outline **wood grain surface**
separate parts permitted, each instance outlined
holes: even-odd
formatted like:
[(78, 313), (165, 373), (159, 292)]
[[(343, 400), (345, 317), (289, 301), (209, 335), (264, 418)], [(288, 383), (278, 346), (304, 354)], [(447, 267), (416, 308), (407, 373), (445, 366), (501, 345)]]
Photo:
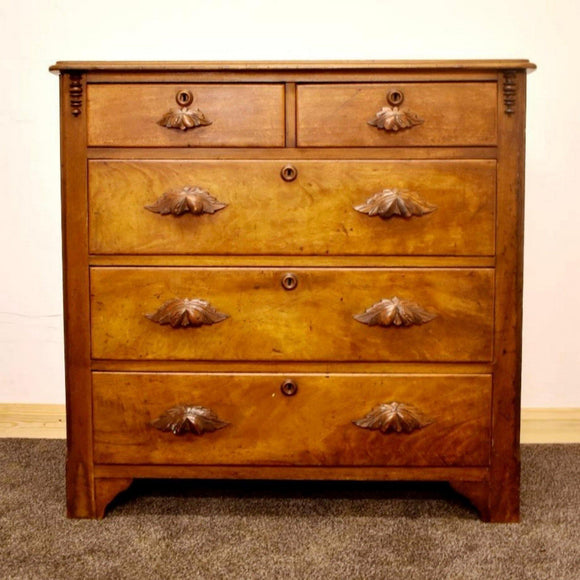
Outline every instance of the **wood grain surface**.
[[(394, 361), (490, 361), (492, 356), (493, 316), (493, 269), (390, 270), (386, 269), (294, 269), (299, 284), (294, 291), (285, 290), (281, 284), (285, 269), (233, 268), (110, 268), (91, 268), (92, 322), (92, 357), (98, 359), (269, 360)], [(393, 296), (412, 300), (438, 316), (426, 325), (404, 328), (369, 327), (352, 318), (383, 298)], [(176, 329), (154, 323), (144, 317), (172, 298), (202, 298), (230, 318), (212, 326)]]
[[(512, 114), (506, 114), (506, 92), (498, 94), (498, 109), (503, 110), (499, 128), (497, 244), (498, 259), (496, 267), (495, 306), (495, 349), (493, 413), (494, 432), (492, 469), (490, 480), (489, 507), (492, 521), (518, 521), (520, 506), (520, 448), (519, 443), (520, 423), (522, 323), (524, 189), (526, 77), (524, 72), (515, 74), (514, 92), (509, 94)], [(498, 77), (498, 83), (505, 88), (505, 77), (502, 73)]]
[[(86, 95), (87, 86), (85, 78), (73, 79), (71, 74), (60, 77), (60, 89), (62, 181), (62, 214), (64, 327), (66, 378), (67, 430), (67, 452), (66, 475), (67, 513), (69, 517), (89, 517), (94, 514), (95, 504), (93, 480), (92, 402), (91, 393), (90, 311), (87, 220), (88, 210), (86, 147), (86, 112), (82, 95)], [(73, 85), (81, 88), (80, 104), (73, 105), (72, 100), (79, 100), (79, 93), (70, 93)], [(81, 112), (75, 116), (75, 109)]]
[[(93, 84), (88, 86), (88, 146), (145, 146), (188, 147), (206, 146), (219, 147), (262, 147), (285, 146), (285, 124), (284, 85), (245, 85), (241, 84), (223, 85), (160, 84), (156, 85), (105, 85)], [(163, 127), (157, 123), (169, 111), (177, 108), (176, 95), (179, 90), (190, 90), (195, 98), (191, 107), (200, 109), (213, 124), (185, 131)]]
[[(115, 159), (140, 160), (202, 160), (206, 159), (233, 160), (300, 159), (325, 160), (349, 159), (359, 160), (422, 160), (497, 159), (497, 147), (491, 147), (406, 147), (344, 147), (338, 151), (336, 147), (289, 147), (253, 148), (231, 147), (226, 148), (198, 147), (176, 147), (172, 148), (154, 147), (137, 147), (133, 148), (115, 147), (90, 147), (87, 151), (87, 158), (105, 160)], [(287, 126), (288, 134), (293, 129)]]
[(213, 70), (222, 72), (232, 70), (247, 72), (255, 70), (282, 70), (288, 73), (297, 70), (315, 70), (318, 74), (331, 70), (352, 70), (358, 72), (370, 69), (403, 70), (418, 70), (422, 69), (435, 71), (448, 70), (460, 71), (464, 69), (474, 70), (506, 68), (511, 69), (535, 69), (536, 65), (525, 59), (450, 59), (446, 60), (351, 60), (301, 61), (297, 60), (281, 61), (258, 60), (254, 61), (96, 61), (59, 61), (49, 68), (53, 72), (72, 70), (101, 71), (119, 71), (136, 73), (147, 70), (172, 72), (181, 71), (196, 71)]
[[(241, 477), (446, 480), (472, 500), (487, 521), (517, 521), (519, 514), (519, 430), (525, 90), (525, 73), (536, 66), (524, 60), (477, 61), (167, 62), (59, 62), (51, 69), (61, 75), (62, 160), (67, 390), (67, 496), (69, 517), (100, 517), (109, 501), (135, 477)], [(177, 437), (150, 427), (150, 422), (174, 405), (207, 406), (229, 425), (215, 432)], [(382, 433), (353, 425), (378, 405), (397, 402), (419, 410), (422, 427), (410, 433)], [(174, 298), (206, 301), (228, 317), (198, 328), (171, 328), (164, 316), (145, 318)], [(217, 199), (214, 214), (159, 215), (146, 209), (167, 192), (199, 186)], [(423, 324), (406, 327), (368, 326), (353, 318), (383, 299), (416, 303)], [(183, 130), (159, 126), (162, 117), (178, 108), (176, 94), (190, 89), (194, 104), (212, 124)], [(389, 201), (414, 205), (411, 218), (366, 216), (364, 203), (379, 191), (408, 188), (415, 196), (389, 194)], [(400, 107), (383, 115), (417, 115), (415, 126), (389, 132), (368, 124), (384, 107)], [(279, 385), (290, 378), (299, 386), (296, 395), (283, 396)], [(398, 105), (386, 98), (394, 88), (404, 97)], [(287, 274), (295, 275), (296, 287), (280, 284)], [(187, 207), (197, 212), (201, 202), (198, 195)], [(284, 181), (279, 170), (292, 164)]]
[[(192, 254), (373, 255), (493, 255), (495, 238), (495, 160), (417, 161), (294, 160), (282, 158), (278, 161), (89, 161), (90, 229), (90, 251), (95, 254)], [(394, 188), (411, 190), (436, 207), (432, 214), (408, 218), (394, 217), (387, 220), (361, 214), (353, 209), (377, 192)], [(228, 206), (214, 214), (204, 215), (160, 216), (144, 209), (169, 190), (181, 190), (186, 186), (203, 188)], [(280, 169), (289, 162), (298, 172), (295, 181), (287, 182), (280, 177)]]
[[(65, 405), (41, 404), (13, 404), (5, 403), (0, 405), (0, 438), (23, 438), (66, 439), (66, 412)], [(521, 443), (526, 444), (580, 443), (580, 408), (522, 408)], [(466, 369), (455, 366), (437, 364), (421, 366), (425, 373), (440, 372), (460, 372), (469, 374)], [(414, 372), (418, 368), (410, 364), (400, 368), (387, 370), (367, 368), (358, 370), (362, 372), (366, 370), (386, 372)], [(424, 479), (449, 479), (449, 473), (441, 472), (441, 468), (435, 468), (439, 470), (432, 474), (424, 473)], [(412, 476), (403, 469), (395, 473), (394, 479)], [(155, 471), (150, 472), (149, 477), (162, 477), (161, 472), (157, 466)], [(485, 369), (479, 369), (477, 365), (472, 365), (472, 373), (485, 373)], [(132, 474), (136, 477), (143, 473), (132, 467)], [(345, 370), (339, 365), (333, 367), (336, 373)], [(363, 479), (370, 474), (362, 472), (359, 477)], [(273, 367), (273, 372), (279, 372), (284, 369)], [(309, 474), (306, 470), (302, 477), (309, 479)], [(376, 473), (376, 477), (385, 478), (385, 474)], [(294, 374), (301, 371), (292, 365)], [(231, 370), (228, 365), (224, 365), (223, 371)], [(257, 471), (247, 477), (257, 477)], [(235, 476), (243, 477), (238, 469)], [(204, 476), (197, 472), (196, 477)], [(196, 472), (193, 468), (191, 477)], [(165, 370), (175, 370), (168, 367)], [(327, 368), (325, 374), (331, 371)], [(294, 473), (295, 478), (300, 474)]]
[[(394, 83), (392, 84), (300, 85), (297, 91), (297, 145), (302, 146), (367, 146), (371, 147), (412, 146), (494, 145), (497, 141), (497, 83), (434, 83), (430, 84)], [(388, 106), (387, 94), (392, 88), (404, 92), (404, 100), (399, 109), (410, 109), (425, 121), (420, 125), (395, 132), (386, 132), (368, 124), (381, 109)]]
[[(96, 462), (101, 463), (206, 464), (377, 465), (488, 465), (490, 443), (489, 436), (491, 389), (491, 377), (486, 375), (463, 375), (409, 376), (365, 375), (293, 376), (298, 385), (298, 393), (290, 398), (281, 394), (280, 385), (285, 377), (280, 375), (225, 375), (93, 373)], [(358, 428), (353, 423), (379, 402), (406, 402), (415, 406), (431, 418), (432, 424), (412, 433), (382, 433)], [(189, 433), (181, 436), (161, 432), (149, 424), (167, 409), (180, 404), (199, 405), (213, 409), (230, 426), (200, 436)]]

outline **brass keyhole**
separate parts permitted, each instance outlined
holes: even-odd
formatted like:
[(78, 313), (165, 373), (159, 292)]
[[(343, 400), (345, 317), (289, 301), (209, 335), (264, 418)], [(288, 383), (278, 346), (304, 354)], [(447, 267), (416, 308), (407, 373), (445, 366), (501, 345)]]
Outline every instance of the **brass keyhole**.
[(297, 176), (298, 172), (295, 166), (291, 164), (287, 164), (282, 168), (280, 173), (282, 178), (286, 181), (289, 182), (295, 180)]
[(191, 91), (187, 90), (179, 90), (176, 96), (176, 102), (181, 106), (189, 106), (193, 101), (193, 95)]
[(387, 100), (391, 105), (396, 106), (400, 105), (403, 101), (404, 100), (404, 96), (403, 92), (397, 89), (392, 89), (394, 90), (390, 90), (387, 96)]
[(281, 281), (282, 285), (285, 290), (293, 290), (297, 287), (298, 283), (298, 280), (296, 275), (291, 273), (288, 273), (283, 276)]
[(280, 388), (282, 393), (286, 396), (292, 396), (296, 394), (298, 389), (297, 383), (291, 379), (285, 379), (282, 383)]

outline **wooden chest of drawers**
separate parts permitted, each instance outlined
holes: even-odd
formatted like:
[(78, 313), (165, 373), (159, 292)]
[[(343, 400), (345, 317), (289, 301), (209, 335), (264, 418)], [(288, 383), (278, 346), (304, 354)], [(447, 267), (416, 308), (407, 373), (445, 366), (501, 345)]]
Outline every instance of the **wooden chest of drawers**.
[(471, 500), (486, 521), (517, 521), (519, 514), (519, 412), (525, 92), (527, 61), (424, 61), (416, 62), (242, 63), (57, 63), (61, 93), (68, 446), (67, 475), (68, 514), (72, 517), (102, 517), (108, 503), (136, 477), (418, 480), (445, 480)]

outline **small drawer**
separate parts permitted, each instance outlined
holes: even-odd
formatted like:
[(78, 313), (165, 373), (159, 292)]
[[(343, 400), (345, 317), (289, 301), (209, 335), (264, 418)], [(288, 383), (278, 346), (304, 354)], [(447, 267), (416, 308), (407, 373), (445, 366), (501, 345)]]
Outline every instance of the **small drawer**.
[[(364, 161), (342, 160), (323, 161), (286, 159), (277, 161), (208, 160), (202, 161), (89, 161), (90, 249), (93, 254), (116, 254), (363, 255), (420, 255), (489, 256), (494, 254), (496, 165), (494, 160), (416, 161)], [(293, 172), (290, 182), (283, 177), (284, 167)], [(195, 208), (195, 200), (199, 201), (199, 213)]]
[(303, 147), (388, 147), (411, 146), (491, 146), (497, 143), (497, 83), (451, 83), (348, 84), (340, 85), (301, 85), (297, 91), (297, 144)]
[(489, 362), (492, 356), (494, 272), (488, 268), (471, 269), (301, 268), (289, 270), (278, 268), (243, 268), (93, 267), (91, 271), (92, 356), (97, 359), (343, 361), (460, 361)]
[(199, 147), (282, 147), (285, 143), (284, 99), (283, 85), (160, 84), (156, 85), (136, 84), (119, 85), (111, 84), (90, 84), (88, 88), (88, 146)]
[[(142, 373), (118, 373), (94, 372), (93, 377), (94, 458), (96, 463), (113, 464), (247, 465), (406, 466), (487, 466), (490, 460), (491, 375), (310, 375)], [(281, 386), (289, 380), (295, 384), (296, 392), (291, 396), (284, 395)]]

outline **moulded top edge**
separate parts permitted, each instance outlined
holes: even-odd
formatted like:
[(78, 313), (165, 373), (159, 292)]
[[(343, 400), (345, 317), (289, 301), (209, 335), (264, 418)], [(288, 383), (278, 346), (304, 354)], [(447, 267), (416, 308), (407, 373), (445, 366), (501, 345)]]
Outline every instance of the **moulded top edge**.
[(182, 72), (193, 71), (263, 71), (286, 70), (413, 70), (442, 70), (527, 69), (534, 70), (537, 66), (526, 59), (510, 59), (504, 60), (374, 60), (356, 61), (352, 60), (338, 61), (59, 61), (48, 69), (56, 73), (70, 71), (126, 71), (143, 72), (178, 71)]

